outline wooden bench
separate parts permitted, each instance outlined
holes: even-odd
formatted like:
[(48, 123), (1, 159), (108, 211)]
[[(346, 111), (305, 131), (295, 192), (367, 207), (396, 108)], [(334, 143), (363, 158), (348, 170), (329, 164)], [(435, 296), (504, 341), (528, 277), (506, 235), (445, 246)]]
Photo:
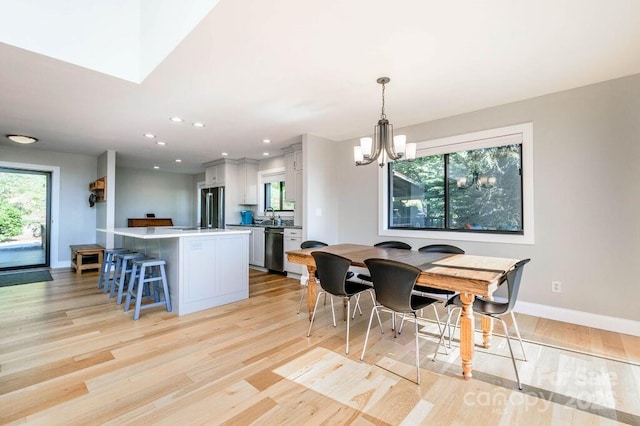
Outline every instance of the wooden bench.
[(104, 249), (102, 246), (95, 244), (84, 244), (82, 245), (70, 245), (71, 253), (71, 266), (75, 269), (77, 274), (81, 274), (83, 270), (96, 269), (100, 269), (102, 265), (104, 253)]

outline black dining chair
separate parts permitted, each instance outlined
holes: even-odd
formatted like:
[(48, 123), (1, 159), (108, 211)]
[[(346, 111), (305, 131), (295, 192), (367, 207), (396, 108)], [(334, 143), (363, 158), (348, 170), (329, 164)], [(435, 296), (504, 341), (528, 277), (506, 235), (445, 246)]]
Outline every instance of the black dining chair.
[[(447, 244), (433, 244), (424, 246), (418, 249), (419, 252), (428, 253), (460, 254), (465, 254), (465, 251), (459, 247)], [(449, 297), (455, 294), (454, 291), (426, 286), (421, 284), (416, 284), (415, 291), (422, 293), (426, 296), (437, 295), (445, 298), (437, 300), (445, 304)], [(442, 333), (442, 325), (435, 305), (434, 303), (433, 308), (440, 332)], [(449, 328), (449, 347), (451, 347), (451, 332)], [(402, 321), (399, 328), (399, 333), (402, 332), (403, 321)]]
[[(525, 259), (518, 262), (508, 271), (503, 275), (502, 283), (507, 282), (508, 298), (507, 302), (499, 302), (485, 299), (480, 297), (476, 297), (473, 303), (473, 313), (500, 321), (503, 327), (508, 346), (511, 356), (519, 390), (522, 390), (522, 387), (514, 355), (511, 344), (507, 326), (505, 322), (501, 317), (508, 314), (511, 316), (514, 327), (521, 346), (524, 361), (527, 361), (523, 343), (521, 337), (513, 311), (517, 298), (519, 290), (524, 266), (531, 260)], [(453, 311), (457, 309), (462, 310), (462, 304), (459, 294), (449, 299), (446, 305), (454, 307), (449, 312), (447, 323), (449, 323)], [(437, 350), (432, 360), (436, 361)], [(440, 338), (440, 344), (444, 336), (444, 331)], [(460, 317), (459, 313), (456, 328)]]
[[(348, 354), (349, 348), (350, 318), (350, 303), (351, 297), (358, 295), (368, 290), (375, 305), (375, 298), (371, 287), (361, 283), (347, 280), (348, 270), (351, 264), (350, 260), (344, 257), (326, 252), (315, 251), (311, 253), (313, 257), (316, 265), (316, 269), (321, 283), (321, 289), (318, 293), (316, 299), (307, 336), (310, 336), (311, 331), (315, 317), (320, 296), (324, 293), (333, 296), (337, 296), (347, 300), (347, 314), (346, 318), (347, 324), (346, 346), (345, 353)], [(333, 297), (330, 297), (333, 322), (334, 327), (336, 327), (335, 313), (333, 301)]]
[[(374, 244), (374, 247), (387, 248), (393, 248), (407, 250), (412, 250), (412, 248), (409, 244), (399, 241), (386, 241)], [(371, 276), (363, 273), (364, 274), (357, 274), (357, 278), (361, 279), (363, 282), (370, 283), (372, 282)]]
[[(302, 242), (300, 248), (303, 249), (324, 247), (328, 246), (328, 244), (320, 241), (312, 240), (307, 240)], [(304, 283), (299, 302), (299, 307), (297, 313), (299, 314), (301, 310), (302, 303), (304, 299), (306, 293), (307, 283)], [(353, 278), (354, 274), (352, 271), (348, 271), (347, 279)], [(316, 270), (315, 277), (318, 281), (318, 274)], [(326, 303), (326, 296), (325, 298), (325, 305)], [(358, 307), (359, 310), (359, 304)]]
[(363, 360), (365, 353), (369, 335), (374, 313), (379, 315), (378, 310), (391, 311), (392, 319), (397, 314), (413, 316), (413, 320), (415, 324), (415, 347), (417, 379), (415, 383), (420, 384), (419, 344), (418, 318), (417, 312), (429, 305), (437, 302), (437, 300), (417, 294), (413, 290), (421, 270), (411, 265), (396, 261), (385, 259), (366, 259), (365, 263), (371, 274), (373, 286), (376, 296), (375, 302), (371, 313), (362, 353), (360, 359)]

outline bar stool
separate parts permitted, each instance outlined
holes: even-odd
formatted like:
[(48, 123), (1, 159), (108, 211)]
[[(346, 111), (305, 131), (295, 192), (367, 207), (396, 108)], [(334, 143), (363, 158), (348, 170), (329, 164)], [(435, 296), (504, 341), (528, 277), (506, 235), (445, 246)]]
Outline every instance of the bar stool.
[(145, 257), (145, 253), (135, 252), (122, 253), (124, 254), (117, 255), (116, 265), (116, 269), (110, 290), (110, 298), (114, 297), (115, 290), (117, 282), (118, 291), (117, 304), (121, 304), (122, 300), (123, 290), (127, 277), (132, 272), (132, 260), (139, 259)]
[[(167, 312), (172, 312), (171, 302), (166, 277), (165, 267), (166, 261), (154, 258), (134, 259), (133, 266), (135, 273), (131, 272), (127, 293), (124, 311), (128, 311), (131, 303), (131, 299), (135, 297), (135, 303), (134, 320), (138, 320), (140, 315), (140, 310), (165, 305)], [(142, 305), (142, 300), (153, 298), (153, 302)], [(162, 290), (164, 301), (160, 299), (160, 281), (162, 284)], [(143, 292), (148, 285), (147, 295), (143, 297)]]
[(129, 252), (129, 250), (124, 248), (114, 248), (110, 249), (106, 249), (104, 252), (103, 261), (101, 268), (100, 273), (97, 289), (103, 288), (103, 286), (108, 285), (107, 282), (111, 280), (111, 269), (114, 265), (115, 261), (115, 255)]

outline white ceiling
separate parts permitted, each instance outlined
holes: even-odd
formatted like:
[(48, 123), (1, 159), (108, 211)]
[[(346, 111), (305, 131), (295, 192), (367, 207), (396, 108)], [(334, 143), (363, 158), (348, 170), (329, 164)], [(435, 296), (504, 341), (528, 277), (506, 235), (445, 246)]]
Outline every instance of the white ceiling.
[[(380, 114), (380, 87), (375, 81), (378, 76), (390, 76), (386, 97), (386, 114), (396, 128), (633, 74), (640, 72), (640, 2), (633, 0), (456, 1), (406, 0), (394, 2), (378, 0), (326, 0), (314, 2), (295, 0), (221, 0), (171, 52), (171, 39), (165, 35), (168, 55), (139, 84), (8, 44), (0, 43), (0, 134), (25, 134), (40, 138), (38, 143), (20, 149), (39, 149), (96, 155), (110, 149), (118, 152), (118, 166), (150, 169), (157, 164), (165, 171), (193, 173), (203, 170), (202, 163), (220, 158), (220, 152), (227, 151), (230, 158), (262, 158), (262, 151), (281, 156), (280, 149), (296, 140), (306, 132), (337, 141), (369, 135)], [(0, 27), (16, 19), (13, 6), (26, 2), (0, 0)], [(55, 26), (40, 34), (38, 27), (25, 24), (25, 36), (56, 39)], [(168, 143), (162, 148), (142, 135), (149, 131)], [(187, 122), (178, 125), (169, 121), (169, 116), (182, 116)], [(196, 120), (207, 125), (201, 130), (189, 125)], [(104, 61), (117, 54), (119, 49), (109, 49)], [(189, 5), (183, 2), (164, 0), (163, 4)], [(88, 35), (77, 33), (78, 40), (92, 40)], [(0, 137), (0, 145), (17, 145)], [(188, 10), (181, 15), (198, 22)], [(267, 147), (261, 142), (266, 137), (274, 141)], [(65, 19), (51, 14), (52, 23)], [(143, 12), (146, 25), (153, 19)], [(176, 17), (176, 25), (185, 23)]]

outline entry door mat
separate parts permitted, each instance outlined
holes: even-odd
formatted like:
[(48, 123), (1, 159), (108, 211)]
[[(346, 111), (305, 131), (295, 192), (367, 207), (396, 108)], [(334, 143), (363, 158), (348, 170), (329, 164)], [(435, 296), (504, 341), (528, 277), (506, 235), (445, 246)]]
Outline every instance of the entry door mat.
[(49, 271), (47, 270), (40, 270), (38, 271), (25, 271), (8, 273), (4, 273), (0, 274), (0, 287), (10, 286), (31, 283), (48, 281), (52, 281), (53, 279)]

